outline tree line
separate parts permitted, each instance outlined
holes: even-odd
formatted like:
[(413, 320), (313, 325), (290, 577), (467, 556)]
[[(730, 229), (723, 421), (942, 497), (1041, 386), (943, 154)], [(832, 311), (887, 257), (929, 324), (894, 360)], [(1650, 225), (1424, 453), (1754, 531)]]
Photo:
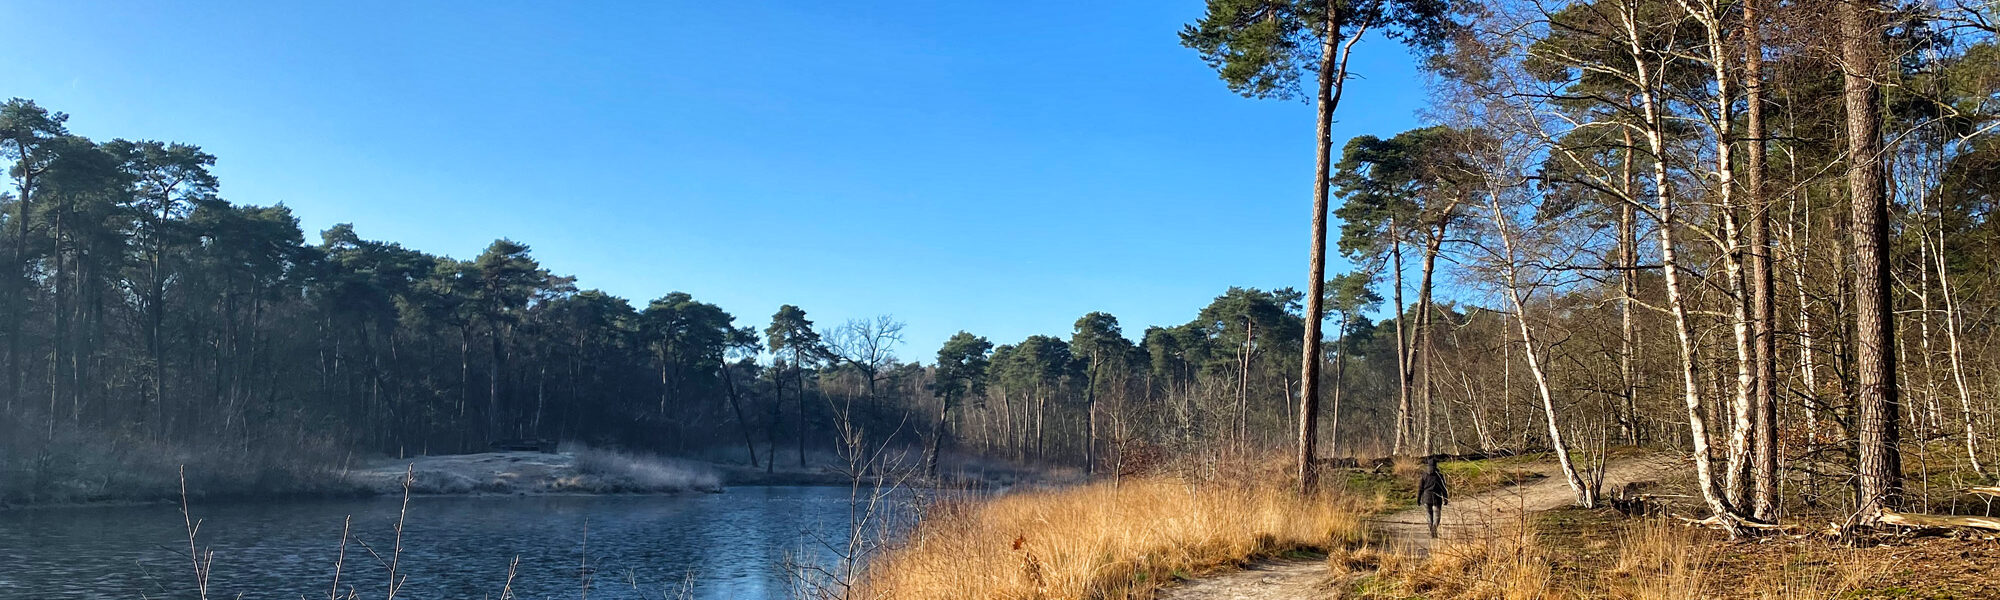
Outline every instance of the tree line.
[[(217, 158), (193, 144), (122, 140), (98, 142), (68, 132), (67, 116), (18, 97), (0, 106), (0, 157), (8, 161), (13, 188), (0, 196), (6, 263), (0, 291), (0, 407), (20, 443), (56, 438), (63, 431), (111, 432), (152, 442), (221, 445), (242, 449), (282, 448), (308, 437), (363, 451), (409, 455), (482, 449), (495, 440), (547, 437), (682, 453), (744, 438), (752, 429), (769, 440), (796, 439), (801, 457), (821, 418), (815, 370), (842, 357), (825, 351), (804, 310), (784, 305), (765, 326), (742, 326), (722, 308), (675, 291), (640, 306), (550, 272), (519, 242), (502, 238), (467, 260), (362, 237), (351, 224), (334, 225), (309, 242), (288, 207), (238, 204), (224, 199), (212, 168)], [(775, 358), (768, 364), (747, 360), (766, 352)]]
[[(331, 226), (310, 242), (289, 208), (228, 202), (211, 170), (217, 159), (193, 144), (122, 140), (96, 142), (68, 132), (66, 115), (17, 98), (0, 108), (0, 147), (15, 185), (0, 200), (0, 231), (8, 245), (0, 394), (14, 456), (33, 464), (60, 438), (269, 454), (303, 446), (397, 456), (474, 451), (516, 438), (555, 439), (682, 454), (716, 453), (761, 466), (813, 463), (810, 453), (835, 447), (844, 419), (874, 436), (922, 448), (931, 466), (947, 451), (1098, 469), (1122, 467), (1130, 456), (1224, 448), (1245, 451), (1281, 444), (1297, 429), (1296, 396), (1307, 296), (1294, 290), (1227, 289), (1185, 323), (1128, 334), (1114, 315), (1083, 315), (1069, 332), (998, 344), (964, 331), (947, 341), (929, 364), (899, 358), (902, 324), (889, 316), (818, 325), (799, 306), (783, 305), (766, 321), (743, 323), (725, 309), (677, 291), (639, 305), (548, 271), (521, 242), (502, 238), (467, 260), (365, 238), (349, 223)], [(1341, 275), (1323, 300), (1338, 327), (1328, 384), (1336, 393), (1329, 442), (1346, 430), (1352, 443), (1375, 444), (1374, 422), (1423, 423), (1421, 438), (1429, 445), (1437, 410), (1383, 414), (1366, 400), (1339, 407), (1342, 390), (1368, 400), (1395, 389), (1403, 346), (1377, 334), (1375, 276)], [(1462, 317), (1480, 309), (1440, 306), (1437, 310)], [(1352, 226), (1342, 242), (1375, 235)], [(1491, 431), (1510, 431), (1519, 421), (1498, 420)]]
[[(258, 455), (305, 449), (403, 456), (485, 450), (494, 442), (523, 438), (562, 440), (683, 454), (720, 453), (762, 466), (812, 463), (809, 453), (834, 447), (845, 420), (880, 438), (922, 447), (931, 459), (948, 450), (1048, 463), (1109, 464), (1130, 444), (1191, 446), (1222, 438), (1239, 447), (1274, 443), (1270, 431), (1286, 431), (1285, 390), (1298, 384), (1277, 365), (1299, 360), (1300, 293), (1231, 288), (1187, 325), (1149, 328), (1135, 344), (1110, 314), (1087, 314), (1069, 335), (1040, 335), (998, 346), (966, 332), (950, 339), (930, 365), (900, 359), (902, 324), (889, 316), (817, 325), (800, 306), (783, 305), (766, 321), (744, 324), (723, 308), (676, 291), (639, 305), (546, 270), (524, 243), (502, 238), (466, 260), (363, 237), (351, 224), (335, 224), (310, 241), (288, 207), (231, 203), (211, 169), (218, 158), (188, 143), (89, 139), (69, 132), (67, 115), (18, 97), (0, 106), (0, 159), (8, 160), (12, 189), (0, 194), (0, 234), (6, 242), (0, 329), (0, 400), (12, 469), (49, 470), (61, 440)], [(1344, 313), (1360, 328), (1367, 307), (1350, 298)]]

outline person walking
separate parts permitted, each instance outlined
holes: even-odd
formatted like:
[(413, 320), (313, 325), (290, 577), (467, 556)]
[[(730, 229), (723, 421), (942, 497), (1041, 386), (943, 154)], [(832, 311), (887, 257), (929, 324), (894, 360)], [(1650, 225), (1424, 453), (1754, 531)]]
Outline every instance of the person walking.
[(1447, 488), (1436, 458), (1427, 459), (1427, 468), (1419, 483), (1417, 495), (1418, 503), (1426, 508), (1431, 537), (1436, 539), (1441, 519), (1443, 506), (1449, 503)]

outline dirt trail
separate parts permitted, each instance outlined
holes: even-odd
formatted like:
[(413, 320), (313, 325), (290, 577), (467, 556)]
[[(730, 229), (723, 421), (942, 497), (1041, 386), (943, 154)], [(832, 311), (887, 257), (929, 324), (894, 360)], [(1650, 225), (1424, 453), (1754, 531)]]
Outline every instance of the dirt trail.
[[(1575, 498), (1555, 464), (1538, 464), (1533, 467), (1549, 476), (1530, 483), (1453, 500), (1445, 509), (1439, 536), (1449, 539), (1465, 539), (1502, 531), (1504, 524), (1521, 520), (1528, 513), (1560, 508), (1571, 504)], [(1161, 600), (1288, 600), (1326, 596), (1322, 590), (1329, 574), (1323, 561), (1277, 561), (1264, 561), (1244, 569), (1192, 582), (1160, 593)], [(1407, 554), (1426, 555), (1431, 545), (1425, 513), (1421, 507), (1377, 515), (1369, 523), (1388, 547)], [(1628, 482), (1653, 479), (1678, 466), (1678, 462), (1668, 457), (1645, 457), (1615, 460), (1609, 465), (1604, 488), (1608, 490)]]

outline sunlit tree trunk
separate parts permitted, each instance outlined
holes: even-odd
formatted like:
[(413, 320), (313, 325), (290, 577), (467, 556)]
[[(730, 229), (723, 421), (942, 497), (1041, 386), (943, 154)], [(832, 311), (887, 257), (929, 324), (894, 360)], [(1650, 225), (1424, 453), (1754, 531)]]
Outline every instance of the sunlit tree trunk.
[(1336, 50), (1340, 46), (1342, 26), (1338, 0), (1327, 0), (1318, 75), (1316, 134), (1316, 162), (1311, 225), (1311, 252), (1306, 300), (1305, 329), (1302, 347), (1297, 445), (1297, 476), (1301, 492), (1312, 490), (1316, 483), (1315, 459), (1319, 405), (1319, 380), (1324, 307), (1327, 224), (1332, 145), (1331, 122), (1344, 86), (1345, 60), (1336, 61)]
[(1678, 0), (1684, 12), (1702, 25), (1708, 54), (1706, 58), (1714, 88), (1714, 105), (1708, 119), (1715, 136), (1715, 206), (1721, 229), (1716, 245), (1724, 266), (1734, 353), (1735, 381), (1728, 405), (1730, 417), (1724, 477), (1724, 493), (1729, 504), (1739, 509), (1747, 506), (1749, 468), (1751, 463), (1752, 403), (1756, 383), (1753, 365), (1754, 353), (1743, 260), (1745, 252), (1742, 242), (1741, 207), (1736, 203), (1734, 113), (1734, 100), (1730, 68), (1732, 53), (1725, 41), (1727, 33), (1723, 14), (1728, 5), (1712, 0), (1698, 3), (1693, 0)]
[(1344, 351), (1347, 341), (1345, 337), (1349, 321), (1348, 315), (1343, 310), (1336, 333), (1333, 361), (1332, 402), (1328, 432), (1327, 455), (1336, 457), (1339, 453), (1340, 428), (1345, 366), (1346, 359)]
[(1515, 319), (1524, 348), (1525, 359), (1536, 386), (1545, 416), (1551, 451), (1557, 458), (1566, 481), (1576, 496), (1576, 504), (1586, 508), (1595, 508), (1598, 501), (1598, 486), (1587, 483), (1577, 470), (1562, 432), (1548, 377), (1543, 367), (1533, 330), (1530, 326), (1517, 272), (1521, 263), (1511, 231), (1512, 227), (1499, 199), (1500, 190), (1489, 190), (1489, 210), (1504, 253), (1500, 270), (1508, 300), (1514, 311)]
[[(1621, 429), (1627, 443), (1635, 445), (1641, 443), (1637, 402), (1638, 379), (1634, 363), (1637, 345), (1633, 306), (1638, 292), (1637, 273), (1638, 242), (1636, 210), (1631, 201), (1619, 203), (1618, 238), (1620, 275), (1619, 281), (1620, 291), (1619, 305), (1620, 325), (1619, 365), (1621, 382), (1620, 398), (1622, 405)], [(1636, 199), (1634, 154), (1637, 150), (1629, 130), (1622, 130), (1624, 146), (1621, 169), (1621, 189), (1628, 199)]]
[(1889, 9), (1874, 1), (1842, 0), (1838, 5), (1843, 71), (1852, 241), (1855, 257), (1855, 394), (1858, 447), (1858, 504), (1865, 513), (1870, 507), (1893, 508), (1901, 505), (1902, 473), (1898, 447), (1900, 403), (1893, 346), (1895, 338), (1888, 259), (1888, 209), (1883, 177), (1883, 145), (1877, 81), (1885, 66), (1881, 37), (1883, 14)]
[(1756, 384), (1753, 402), (1753, 517), (1767, 521), (1775, 519), (1777, 510), (1778, 442), (1776, 433), (1778, 380), (1776, 368), (1775, 328), (1775, 290), (1772, 255), (1770, 201), (1766, 187), (1766, 155), (1762, 64), (1763, 42), (1758, 0), (1744, 0), (1741, 16), (1743, 24), (1746, 153), (1744, 187), (1750, 212), (1749, 232), (1751, 309), (1754, 380)]
[(1097, 397), (1098, 377), (1101, 367), (1102, 357), (1092, 355), (1090, 363), (1085, 393), (1086, 429), (1084, 448), (1086, 475), (1094, 475), (1097, 462), (1096, 451), (1097, 429)]
[(1388, 221), (1391, 248), (1390, 252), (1393, 290), (1392, 295), (1395, 306), (1396, 363), (1398, 387), (1398, 402), (1391, 455), (1403, 455), (1411, 430), (1412, 406), (1410, 392), (1412, 371), (1408, 349), (1412, 347), (1411, 338), (1407, 335), (1405, 323), (1407, 310), (1403, 295), (1403, 267), (1399, 223), (1393, 216)]
[(1646, 38), (1637, 20), (1636, 7), (1624, 4), (1619, 14), (1624, 40), (1633, 62), (1632, 74), (1637, 84), (1643, 123), (1642, 133), (1652, 157), (1652, 176), (1657, 204), (1655, 208), (1659, 225), (1663, 276), (1680, 355), (1680, 378), (1684, 403), (1688, 414), (1698, 488), (1711, 511), (1732, 536), (1740, 535), (1740, 526), (1732, 509), (1725, 500), (1713, 474), (1706, 410), (1699, 392), (1694, 334), (1679, 272), (1681, 268), (1677, 247), (1678, 213), (1672, 179), (1668, 172), (1664, 119), (1655, 96), (1657, 74), (1651, 70), (1657, 66), (1650, 59), (1651, 53), (1644, 45)]
[[(1811, 245), (1810, 187), (1801, 190), (1791, 204), (1793, 214), (1787, 223), (1788, 254), (1797, 302), (1795, 318), (1795, 333), (1797, 340), (1799, 377), (1807, 399), (1818, 398), (1817, 362), (1811, 312), (1811, 301), (1805, 279), (1806, 263), (1804, 252)], [(1819, 431), (1819, 407), (1808, 404), (1804, 408), (1808, 444), (1816, 443)]]
[(1415, 354), (1415, 367), (1412, 372), (1412, 377), (1420, 370), (1423, 376), (1423, 384), (1419, 391), (1423, 414), (1422, 431), (1419, 439), (1423, 455), (1433, 453), (1431, 416), (1432, 400), (1431, 363), (1432, 359), (1431, 325), (1433, 318), (1432, 294), (1436, 264), (1449, 223), (1449, 215), (1456, 209), (1456, 200), (1445, 205), (1439, 215), (1434, 231), (1428, 232), (1422, 264), (1417, 310), (1419, 311), (1413, 334), (1411, 349)]
[(1941, 230), (1938, 235), (1939, 252), (1934, 254), (1938, 264), (1940, 290), (1945, 309), (1945, 330), (1947, 334), (1949, 362), (1955, 387), (1960, 400), (1964, 423), (1965, 449), (1971, 465), (1976, 473), (1987, 474), (1979, 458), (1977, 440), (1974, 423), (1975, 416), (1962, 362), (1963, 351), (1960, 344), (1958, 310), (1951, 287), (1950, 277), (1946, 271), (1943, 252), (1943, 234)]

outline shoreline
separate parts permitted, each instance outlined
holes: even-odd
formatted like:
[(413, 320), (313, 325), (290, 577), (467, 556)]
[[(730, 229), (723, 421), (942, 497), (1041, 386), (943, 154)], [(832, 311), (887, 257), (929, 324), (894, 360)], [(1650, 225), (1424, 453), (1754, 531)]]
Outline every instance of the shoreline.
[[(750, 466), (689, 459), (639, 457), (585, 449), (584, 466), (578, 466), (578, 453), (496, 452), (372, 460), (363, 466), (330, 472), (331, 481), (318, 488), (252, 492), (238, 491), (207, 493), (192, 489), (187, 500), (197, 505), (229, 505), (266, 502), (306, 502), (397, 498), (403, 494), (400, 481), (406, 471), (414, 470), (418, 481), (409, 494), (411, 498), (585, 497), (602, 496), (672, 496), (690, 494), (726, 494), (732, 488), (787, 487), (845, 487), (852, 483), (848, 476), (828, 470), (781, 469), (770, 472)], [(909, 486), (919, 488), (1004, 490), (1019, 486), (1074, 483), (1075, 477), (1058, 471), (1013, 466), (990, 468), (960, 468), (947, 471), (942, 484)], [(0, 503), (0, 516), (10, 512), (180, 505), (180, 496), (151, 496), (26, 503)]]
[[(777, 487), (845, 487), (848, 481), (816, 480), (796, 481), (765, 481), (729, 483), (717, 489), (664, 491), (619, 491), (597, 492), (573, 491), (513, 492), (411, 493), (410, 499), (462, 498), (592, 497), (623, 497), (728, 494), (731, 489)], [(352, 492), (251, 494), (227, 494), (205, 497), (191, 497), (191, 502), (200, 505), (232, 505), (263, 502), (303, 502), (395, 499), (401, 495), (361, 490)], [(149, 499), (114, 499), (22, 504), (0, 504), (0, 515), (12, 512), (160, 506), (179, 506), (179, 498), (153, 498)]]
[[(801, 481), (797, 482), (752, 482), (728, 484), (719, 489), (704, 490), (604, 492), (559, 491), (533, 492), (411, 493), (410, 499), (467, 498), (592, 497), (626, 497), (728, 494), (731, 489), (777, 487), (845, 487), (846, 481)], [(263, 502), (304, 502), (396, 499), (401, 495), (364, 491), (349, 493), (288, 493), (241, 495), (232, 494), (209, 497), (195, 497), (190, 500), (197, 505), (233, 505)], [(116, 499), (46, 503), (0, 505), (0, 515), (12, 512), (144, 507), (151, 506), (179, 506), (179, 498), (155, 498), (151, 499)]]

